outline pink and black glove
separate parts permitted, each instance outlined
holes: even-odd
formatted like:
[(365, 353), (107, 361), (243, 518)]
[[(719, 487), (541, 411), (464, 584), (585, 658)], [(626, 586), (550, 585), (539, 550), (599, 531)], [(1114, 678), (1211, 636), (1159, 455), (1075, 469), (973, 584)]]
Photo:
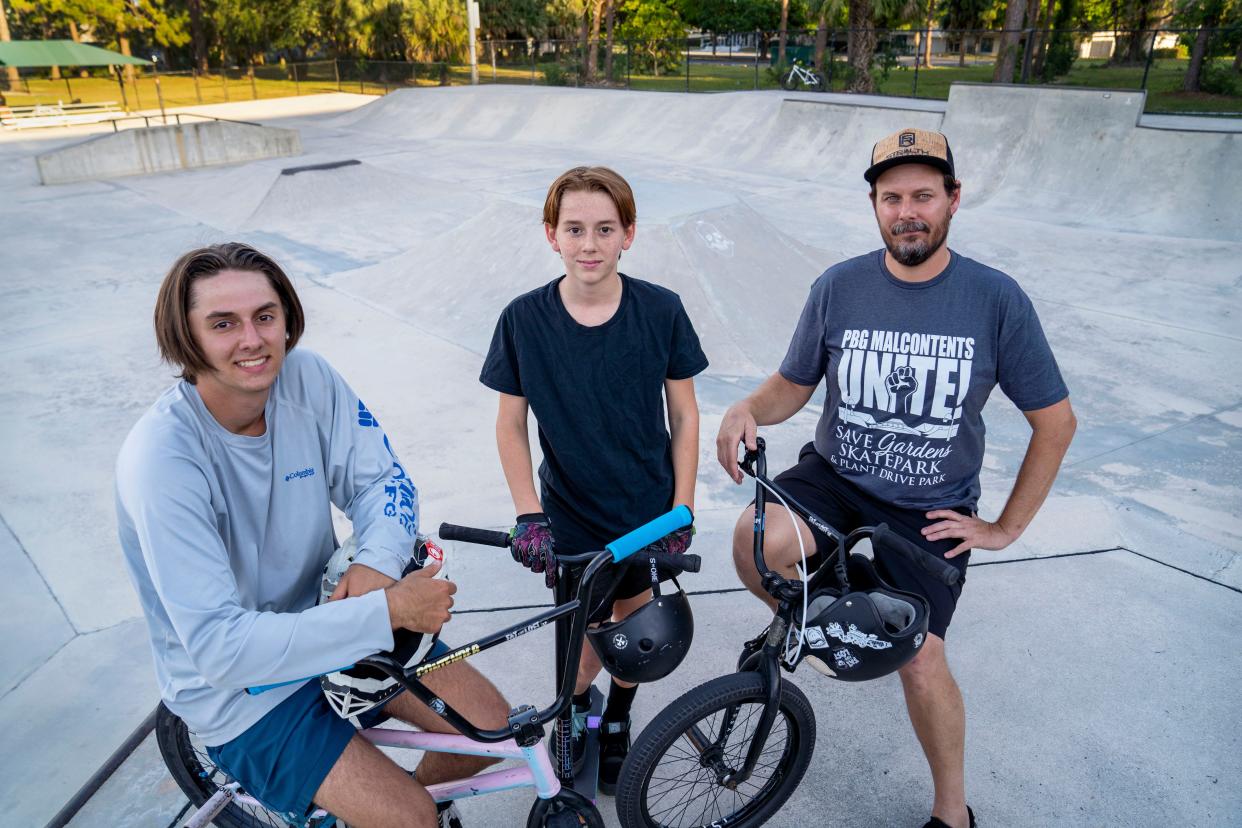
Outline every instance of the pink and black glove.
[(510, 550), (514, 560), (536, 573), (544, 573), (546, 587), (551, 588), (555, 586), (557, 575), (557, 560), (554, 553), (554, 543), (549, 520), (544, 513), (531, 513), (518, 516), (515, 525), (510, 531)]
[(656, 551), (672, 554), (684, 554), (690, 547), (695, 530), (694, 526), (690, 525), (677, 530), (652, 544), (652, 548)]

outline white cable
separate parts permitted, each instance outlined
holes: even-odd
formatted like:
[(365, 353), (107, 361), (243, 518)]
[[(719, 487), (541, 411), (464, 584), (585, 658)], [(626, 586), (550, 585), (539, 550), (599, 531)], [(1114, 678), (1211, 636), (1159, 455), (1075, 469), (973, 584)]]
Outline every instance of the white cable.
[[(805, 630), (809, 608), (809, 592), (807, 580), (807, 559), (804, 542), (793, 511), (778, 491), (768, 483), (760, 479), (756, 478), (760, 484), (777, 498), (787, 513), (793, 526), (795, 535), (798, 541), (801, 559), (801, 565), (794, 563), (803, 585), (803, 603), (802, 622), (799, 626), (797, 647), (793, 656), (792, 663), (796, 664), (801, 653), (805, 636)], [(792, 626), (787, 633), (784, 652), (788, 653), (789, 636), (793, 634)], [(766, 529), (766, 514), (764, 518)]]

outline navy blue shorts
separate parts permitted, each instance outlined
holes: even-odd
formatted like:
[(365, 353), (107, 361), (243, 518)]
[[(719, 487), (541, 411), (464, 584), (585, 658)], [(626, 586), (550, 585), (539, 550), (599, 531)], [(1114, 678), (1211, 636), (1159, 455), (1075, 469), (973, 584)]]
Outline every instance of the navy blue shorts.
[[(931, 523), (925, 516), (928, 510), (897, 507), (876, 499), (845, 479), (809, 443), (800, 451), (798, 463), (774, 478), (778, 485), (798, 502), (844, 535), (861, 526), (885, 523), (898, 535), (935, 554), (943, 556), (960, 542), (955, 539), (931, 542), (923, 537), (920, 530)], [(924, 570), (895, 555), (888, 555), (876, 559), (877, 571), (885, 581), (898, 589), (923, 596), (930, 605), (929, 631), (944, 640), (966, 577), (966, 568), (971, 554), (967, 551), (947, 561), (961, 570), (961, 578), (951, 587), (941, 583)], [(816, 542), (815, 554), (808, 554), (808, 567), (813, 572), (822, 563), (824, 553), (834, 554), (836, 544), (825, 534), (811, 526)], [(769, 493), (767, 504), (780, 505), (778, 500)], [(966, 507), (953, 510), (965, 514), (972, 514)]]
[[(293, 824), (301, 824), (314, 809), (313, 798), (357, 730), (351, 722), (338, 716), (327, 703), (318, 680), (311, 680), (239, 736), (221, 746), (209, 746), (206, 751), (213, 762), (242, 785), (244, 791)], [(373, 727), (389, 718), (383, 711), (387, 703), (357, 717), (362, 728)], [(441, 657), (451, 649), (439, 640), (426, 658)]]

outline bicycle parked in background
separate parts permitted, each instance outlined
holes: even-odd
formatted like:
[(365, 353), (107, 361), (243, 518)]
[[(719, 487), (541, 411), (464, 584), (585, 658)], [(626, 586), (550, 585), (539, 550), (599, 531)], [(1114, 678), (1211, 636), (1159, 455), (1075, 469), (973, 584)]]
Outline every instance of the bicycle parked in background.
[[(922, 597), (892, 589), (880, 579), (870, 559), (851, 549), (869, 537), (875, 556), (899, 555), (931, 572), (945, 584), (954, 584), (960, 575), (953, 566), (896, 535), (884, 525), (862, 527), (845, 536), (803, 507), (767, 477), (764, 441), (738, 465), (755, 480), (754, 559), (765, 590), (778, 604), (771, 623), (764, 633), (744, 646), (736, 671), (693, 688), (660, 712), (637, 738), (624, 765), (616, 798), (618, 813), (623, 828), (706, 828), (759, 826), (772, 817), (797, 788), (811, 760), (817, 734), (814, 712), (803, 691), (780, 675), (782, 669), (792, 672), (804, 661), (820, 672), (847, 681), (867, 680), (895, 671), (914, 657), (926, 637), (928, 608)], [(762, 555), (768, 494), (776, 497), (786, 509), (835, 540), (836, 549), (809, 579), (787, 579), (768, 568)]]
[(823, 92), (828, 90), (827, 82), (825, 76), (813, 68), (803, 67), (801, 60), (796, 60), (786, 72), (781, 75), (779, 81), (782, 88), (788, 91), (794, 91), (802, 87), (815, 91)]

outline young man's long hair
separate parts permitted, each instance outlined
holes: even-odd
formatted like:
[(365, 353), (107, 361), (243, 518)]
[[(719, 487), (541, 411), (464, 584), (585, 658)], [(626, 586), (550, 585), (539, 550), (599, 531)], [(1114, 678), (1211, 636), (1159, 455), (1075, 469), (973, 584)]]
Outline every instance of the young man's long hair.
[(155, 334), (162, 359), (180, 370), (178, 376), (194, 384), (198, 374), (212, 370), (204, 353), (193, 335), (189, 321), (189, 312), (192, 305), (194, 283), (198, 280), (213, 277), (225, 270), (233, 270), (260, 273), (266, 277), (280, 300), (286, 321), (286, 351), (292, 350), (302, 335), (305, 323), (304, 312), (292, 283), (279, 265), (269, 257), (246, 244), (230, 242), (191, 250), (177, 260), (166, 275), (159, 290), (154, 313)]

